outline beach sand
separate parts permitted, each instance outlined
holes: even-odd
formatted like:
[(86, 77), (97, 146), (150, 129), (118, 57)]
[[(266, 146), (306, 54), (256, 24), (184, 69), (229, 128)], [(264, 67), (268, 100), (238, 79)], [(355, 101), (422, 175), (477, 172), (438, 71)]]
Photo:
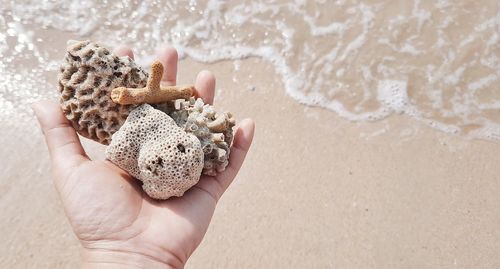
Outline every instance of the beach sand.
[[(238, 176), (220, 201), (205, 239), (188, 262), (186, 268), (500, 268), (500, 166), (498, 160), (500, 145), (498, 141), (476, 140), (439, 131), (420, 121), (403, 114), (394, 114), (383, 120), (372, 122), (351, 122), (328, 110), (300, 104), (286, 93), (281, 77), (270, 63), (259, 58), (202, 64), (188, 57), (179, 63), (179, 84), (192, 83), (200, 70), (209, 69), (218, 77), (215, 104), (218, 109), (232, 111), (237, 119), (254, 118), (257, 126), (253, 145)], [(42, 73), (48, 84), (21, 80), (23, 92), (18, 95), (11, 93), (20, 90), (16, 87), (0, 89), (0, 146), (1, 169), (0, 174), (0, 268), (76, 268), (80, 261), (79, 244), (71, 230), (52, 182), (49, 158), (42, 134), (27, 103), (40, 99), (56, 99), (56, 71)], [(41, 56), (56, 60), (63, 57), (66, 40), (81, 38), (74, 33), (43, 29), (43, 42), (36, 43), (45, 54)], [(83, 138), (84, 147), (92, 158), (103, 159), (105, 147)], [(19, 69), (34, 60), (18, 58)]]
[[(286, 96), (271, 67), (256, 59), (244, 60), (236, 74), (232, 63), (224, 62), (205, 66), (188, 59), (181, 62), (179, 69), (179, 82), (191, 82), (198, 70), (211, 69), (218, 78), (216, 106), (234, 112), (238, 118), (252, 117), (257, 123), (255, 139), (246, 162), (236, 180), (221, 200), (204, 241), (188, 262), (187, 268), (491, 268), (500, 267), (500, 241), (499, 182), (500, 167), (497, 163), (500, 144), (492, 142), (466, 139), (436, 131), (402, 116), (394, 116), (382, 122), (368, 123), (353, 123), (340, 119), (327, 110), (303, 107)], [(1, 172), (0, 201), (2, 242), (0, 249), (1, 268), (75, 268), (79, 263), (78, 243), (71, 231), (52, 183), (46, 147), (35, 120), (32, 118), (1, 130), (3, 168)], [(88, 153), (95, 158), (103, 158), (103, 147), (84, 139)], [(247, 82), (255, 87), (239, 88)]]

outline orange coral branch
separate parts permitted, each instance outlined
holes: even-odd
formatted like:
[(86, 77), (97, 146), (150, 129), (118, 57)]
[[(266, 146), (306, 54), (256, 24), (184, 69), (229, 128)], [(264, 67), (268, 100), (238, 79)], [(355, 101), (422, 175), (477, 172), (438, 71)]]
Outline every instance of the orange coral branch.
[(119, 87), (112, 90), (111, 95), (113, 102), (124, 105), (131, 104), (145, 104), (143, 103), (152, 104), (159, 103), (179, 99), (187, 99), (194, 94), (195, 91), (194, 86), (189, 85), (187, 86), (161, 86), (160, 84), (163, 72), (163, 66), (160, 61), (155, 61), (151, 66), (151, 72), (145, 88), (133, 88)]

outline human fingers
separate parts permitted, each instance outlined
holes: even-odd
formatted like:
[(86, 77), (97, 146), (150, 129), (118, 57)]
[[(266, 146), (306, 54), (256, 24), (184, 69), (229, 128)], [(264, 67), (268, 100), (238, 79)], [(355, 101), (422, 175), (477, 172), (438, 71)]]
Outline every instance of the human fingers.
[(204, 100), (204, 103), (211, 104), (213, 104), (214, 95), (215, 91), (216, 80), (214, 75), (210, 71), (204, 70), (199, 73), (196, 79), (195, 85), (196, 93), (198, 96)]
[(32, 104), (32, 107), (38, 120), (44, 135), (51, 159), (55, 169), (62, 169), (59, 171), (64, 173), (77, 166), (83, 162), (89, 160), (81, 144), (78, 136), (68, 120), (64, 116), (60, 107), (56, 102), (50, 101), (40, 101)]
[(132, 59), (134, 59), (134, 55), (132, 49), (126, 46), (118, 46), (113, 52), (115, 55), (120, 56), (127, 56)]
[(235, 133), (233, 145), (232, 145), (229, 158), (229, 164), (224, 171), (216, 176), (215, 178), (218, 182), (220, 189), (218, 195), (218, 197), (222, 196), (223, 192), (227, 189), (234, 179), (239, 171), (245, 159), (247, 153), (251, 145), (253, 139), (255, 128), (255, 122), (250, 119), (246, 119), (241, 121)]
[(160, 50), (159, 55), (159, 60), (162, 64), (164, 66), (164, 70), (162, 78), (162, 83), (169, 86), (176, 85), (177, 68), (178, 60), (178, 54), (176, 49), (170, 46), (165, 46)]

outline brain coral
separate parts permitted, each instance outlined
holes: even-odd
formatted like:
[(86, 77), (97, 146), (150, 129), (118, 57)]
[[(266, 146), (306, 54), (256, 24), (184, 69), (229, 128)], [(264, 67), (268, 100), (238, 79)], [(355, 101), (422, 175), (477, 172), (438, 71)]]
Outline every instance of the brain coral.
[(136, 107), (133, 105), (120, 105), (113, 102), (109, 96), (112, 89), (121, 86), (139, 88), (146, 85), (148, 75), (128, 57), (119, 57), (112, 54), (105, 48), (89, 41), (70, 41), (68, 45), (65, 60), (60, 69), (59, 80), (60, 100), (62, 109), (65, 115), (79, 134), (104, 144), (110, 144), (112, 134), (118, 130), (127, 117), (131, 109)]
[(148, 79), (152, 82), (158, 81), (158, 76), (150, 76), (128, 57), (119, 57), (112, 54), (106, 49), (90, 41), (74, 41), (68, 43), (67, 51), (64, 63), (61, 67), (59, 77), (60, 103), (65, 115), (80, 135), (110, 146), (106, 150), (107, 158), (143, 182), (143, 189), (151, 198), (166, 199), (171, 196), (180, 196), (198, 181), (201, 174), (213, 176), (225, 170), (228, 163), (235, 121), (231, 114), (216, 112), (212, 105), (206, 104), (199, 98), (180, 99), (152, 105), (141, 102), (124, 105), (113, 102), (111, 93), (119, 87), (124, 87), (133, 91), (146, 86)]
[(220, 113), (215, 111), (212, 105), (206, 104), (200, 98), (196, 99), (192, 97), (188, 100), (178, 100), (161, 105), (157, 107), (171, 116), (177, 124), (183, 128), (186, 132), (194, 134), (200, 140), (204, 155), (204, 163), (203, 174), (213, 176), (220, 172), (224, 171), (227, 165), (230, 152), (230, 148), (233, 138), (233, 133), (232, 128), (236, 123), (231, 113)]
[(132, 111), (123, 125), (113, 136), (111, 143), (106, 150), (106, 157), (114, 163), (121, 167), (143, 182), (143, 190), (151, 197), (157, 199), (166, 199), (172, 196), (181, 196), (187, 190), (198, 182), (203, 168), (203, 151), (199, 140), (194, 135), (187, 133), (174, 122), (167, 114), (148, 105), (144, 104)]

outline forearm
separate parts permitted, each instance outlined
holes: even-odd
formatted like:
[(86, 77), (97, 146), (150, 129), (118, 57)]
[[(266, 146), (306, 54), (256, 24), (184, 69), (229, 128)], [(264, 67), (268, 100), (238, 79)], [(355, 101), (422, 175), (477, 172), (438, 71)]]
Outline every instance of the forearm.
[(94, 250), (82, 249), (82, 262), (81, 269), (102, 269), (113, 268), (146, 268), (177, 269), (185, 267), (181, 262), (175, 259), (175, 257), (166, 257), (162, 260), (156, 258), (141, 254), (130, 252), (119, 252), (103, 250)]

